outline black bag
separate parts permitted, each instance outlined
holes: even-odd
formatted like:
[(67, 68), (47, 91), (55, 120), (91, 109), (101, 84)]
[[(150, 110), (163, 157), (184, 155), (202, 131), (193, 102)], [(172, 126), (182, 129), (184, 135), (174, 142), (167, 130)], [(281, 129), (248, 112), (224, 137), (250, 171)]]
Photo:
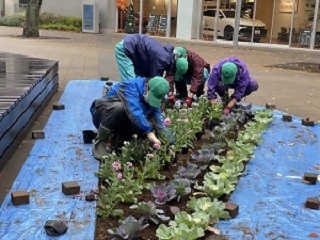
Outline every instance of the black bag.
[(47, 220), (44, 227), (47, 234), (47, 235), (52, 236), (59, 236), (65, 234), (68, 229), (68, 227), (60, 220)]

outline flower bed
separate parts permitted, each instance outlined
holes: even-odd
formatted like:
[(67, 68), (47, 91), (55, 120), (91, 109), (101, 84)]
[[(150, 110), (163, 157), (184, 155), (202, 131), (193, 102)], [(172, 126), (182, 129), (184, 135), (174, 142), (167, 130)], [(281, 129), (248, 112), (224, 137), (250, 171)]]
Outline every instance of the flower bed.
[[(256, 146), (261, 140), (260, 136), (263, 131), (272, 120), (272, 112), (268, 110), (258, 110), (252, 113), (251, 106), (236, 105), (231, 114), (222, 116), (222, 104), (216, 104), (214, 108), (209, 106), (207, 100), (201, 98), (198, 103), (193, 105), (192, 109), (186, 109), (178, 105), (172, 109), (163, 109), (166, 117), (165, 123), (171, 131), (175, 141), (174, 145), (169, 145), (170, 139), (162, 136), (162, 145), (160, 149), (152, 147), (147, 141), (135, 138), (124, 146), (118, 154), (114, 153), (106, 156), (100, 167), (98, 175), (101, 181), (101, 186), (98, 201), (98, 218), (96, 228), (96, 239), (148, 239), (182, 239), (186, 240), (199, 239), (212, 234), (219, 234), (219, 230), (214, 228), (214, 224), (221, 220), (230, 218), (225, 205), (230, 195), (235, 188), (239, 178), (244, 170), (245, 164), (251, 157)], [(212, 131), (205, 131), (204, 126), (211, 122)]]

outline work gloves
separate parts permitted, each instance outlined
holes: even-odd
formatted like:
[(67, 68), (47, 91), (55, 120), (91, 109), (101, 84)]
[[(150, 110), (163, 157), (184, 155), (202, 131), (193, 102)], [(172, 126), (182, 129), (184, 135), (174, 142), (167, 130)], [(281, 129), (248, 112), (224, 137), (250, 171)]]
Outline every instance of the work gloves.
[(224, 114), (227, 115), (230, 113), (231, 108), (228, 106), (226, 106), (226, 107), (223, 111)]
[(187, 106), (187, 107), (191, 107), (191, 104), (193, 99), (191, 97), (187, 97), (187, 98), (185, 102)]
[(153, 143), (161, 144), (161, 143), (158, 139), (153, 132), (149, 132), (147, 135), (148, 140)]
[(172, 94), (169, 94), (168, 98), (167, 98), (170, 102), (174, 103), (175, 102), (175, 98), (174, 94), (170, 93)]

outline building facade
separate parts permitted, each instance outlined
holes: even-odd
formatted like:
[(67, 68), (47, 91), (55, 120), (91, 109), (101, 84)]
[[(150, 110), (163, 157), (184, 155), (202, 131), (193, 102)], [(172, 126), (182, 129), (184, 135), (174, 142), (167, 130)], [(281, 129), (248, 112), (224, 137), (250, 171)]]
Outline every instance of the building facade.
[[(190, 40), (198, 40), (237, 45), (253, 45), (288, 48), (307, 48), (316, 50), (320, 49), (320, 31), (319, 0), (132, 0), (134, 11), (134, 32), (139, 33)], [(95, 0), (99, 7), (100, 32), (104, 33), (115, 32), (124, 32), (127, 12), (116, 8), (116, 0)], [(53, 1), (45, 0), (42, 6), (42, 12), (49, 12), (67, 16), (81, 17), (82, 11), (82, 3), (87, 0), (57, 0)], [(24, 0), (4, 0), (4, 11), (6, 15), (16, 11)]]
[[(150, 0), (133, 0), (136, 20), (136, 32), (144, 33), (155, 35), (185, 39), (189, 40), (194, 39), (228, 44), (241, 45), (253, 45), (288, 48), (307, 48), (316, 50), (320, 49), (320, 19), (319, 4), (320, 0), (219, 0)], [(126, 11), (117, 10), (118, 16), (116, 26), (117, 31), (122, 32), (124, 28)]]

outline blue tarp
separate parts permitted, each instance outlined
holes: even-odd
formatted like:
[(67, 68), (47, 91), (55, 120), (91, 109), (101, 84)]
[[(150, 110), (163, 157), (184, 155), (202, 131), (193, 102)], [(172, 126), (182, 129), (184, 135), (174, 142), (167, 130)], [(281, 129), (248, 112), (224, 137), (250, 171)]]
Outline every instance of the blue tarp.
[(320, 210), (307, 209), (304, 205), (308, 197), (320, 197), (320, 186), (318, 181), (316, 185), (306, 185), (299, 177), (303, 177), (305, 172), (319, 173), (320, 159), (320, 149), (319, 145), (320, 127), (317, 123), (314, 127), (306, 127), (301, 125), (301, 119), (295, 117), (292, 122), (282, 122), (282, 112), (275, 111), (274, 121), (263, 135), (263, 141), (256, 149), (254, 154), (255, 158), (251, 159), (247, 165), (243, 175), (229, 201), (238, 204), (240, 208), (238, 216), (234, 219), (221, 222), (215, 226), (222, 230), (222, 234), (228, 235), (230, 239), (286, 239), (295, 240), (310, 239), (309, 234), (314, 233), (320, 234)]
[(1, 207), (0, 214), (0, 239), (7, 240), (28, 239), (49, 239), (44, 230), (45, 220), (62, 220), (67, 222), (68, 229), (67, 233), (58, 239), (65, 239), (90, 240), (94, 239), (96, 215), (96, 202), (86, 202), (83, 196), (67, 196), (62, 193), (62, 182), (69, 181), (78, 181), (81, 187), (81, 194), (88, 194), (93, 189), (98, 189), (98, 179), (94, 174), (99, 169), (99, 162), (92, 157), (91, 149), (92, 145), (83, 143), (82, 130), (94, 128), (89, 110), (91, 104), (93, 100), (100, 97), (106, 82), (96, 80), (88, 81), (77, 80), (69, 82), (59, 102), (65, 104), (65, 110), (53, 111), (44, 129), (45, 139), (37, 140), (29, 156), (20, 171), (10, 191), (26, 190), (30, 192), (30, 204), (26, 205), (14, 206), (11, 202), (11, 192), (7, 195)]
[[(94, 129), (89, 110), (92, 101), (100, 96), (106, 82), (100, 81), (81, 81), (70, 81), (60, 100), (65, 105), (66, 109), (61, 111), (53, 111), (44, 130), (46, 135), (45, 139), (37, 140), (28, 158), (23, 166), (10, 191), (26, 190), (30, 192), (31, 203), (27, 205), (13, 206), (11, 202), (10, 192), (6, 197), (0, 211), (0, 239), (11, 240), (30, 239), (51, 239), (45, 233), (43, 226), (46, 220), (57, 219), (65, 220), (69, 228), (66, 234), (57, 238), (66, 240), (73, 239), (90, 240), (94, 239), (94, 235), (96, 215), (96, 202), (86, 202), (83, 197), (65, 196), (61, 191), (61, 184), (65, 181), (79, 181), (81, 188), (81, 193), (85, 194), (98, 187), (98, 179), (93, 173), (98, 171), (99, 163), (91, 155), (91, 144), (82, 144), (82, 129)], [(263, 141), (256, 149), (254, 158), (247, 164), (244, 174), (230, 200), (240, 206), (239, 215), (234, 219), (220, 222), (216, 227), (220, 228), (223, 234), (229, 235), (230, 239), (309, 239), (307, 235), (314, 232), (320, 234), (320, 211), (307, 209), (303, 206), (308, 197), (315, 197), (320, 195), (319, 183), (315, 185), (306, 185), (298, 178), (290, 177), (302, 177), (305, 172), (313, 172), (317, 173), (316, 164), (320, 164), (319, 160), (320, 152), (319, 143), (320, 129), (319, 125), (312, 127), (305, 127), (301, 125), (301, 119), (295, 117), (291, 123), (282, 122), (282, 112), (275, 111), (275, 118), (269, 129), (263, 134)]]

